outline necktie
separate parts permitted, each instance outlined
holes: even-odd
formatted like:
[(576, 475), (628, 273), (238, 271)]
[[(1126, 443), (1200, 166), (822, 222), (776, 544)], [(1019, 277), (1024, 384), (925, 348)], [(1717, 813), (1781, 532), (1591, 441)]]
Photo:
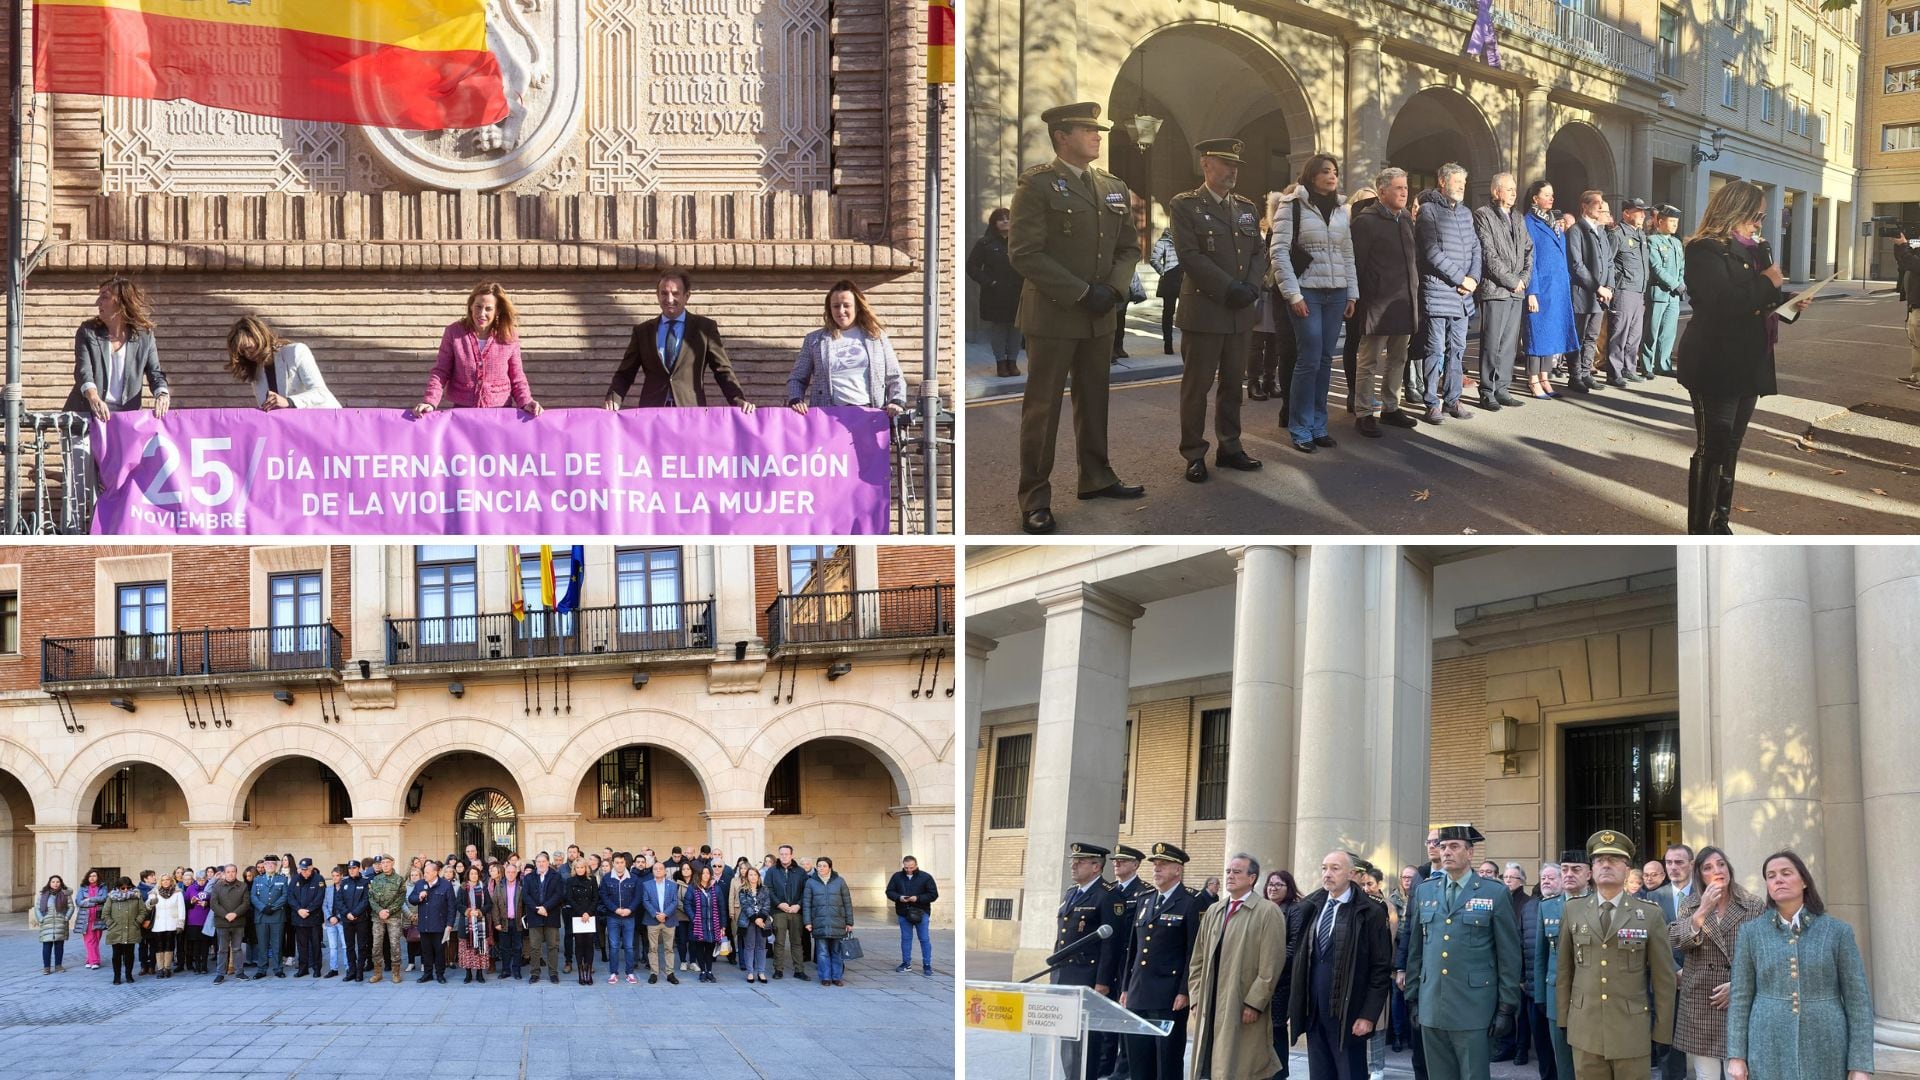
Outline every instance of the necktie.
[(681, 344), (681, 319), (674, 319), (669, 322), (667, 332), (665, 347), (662, 353), (663, 363), (669, 373), (674, 370)]
[(1329, 898), (1325, 903), (1316, 931), (1316, 952), (1323, 956), (1329, 945), (1336, 912), (1339, 905)]
[(1459, 883), (1449, 879), (1446, 889), (1446, 903), (1447, 907), (1450, 912), (1456, 908), (1459, 888)]
[(1083, 174), (1082, 178), (1089, 198), (1095, 205), (1099, 206), (1099, 193), (1091, 169), (1089, 167)]
[(1243, 902), (1242, 900), (1231, 900), (1229, 909), (1223, 921), (1222, 928), (1223, 936), (1226, 927), (1240, 908)]
[(1601, 918), (1601, 933), (1603, 938), (1612, 936), (1612, 921), (1614, 906), (1614, 902), (1603, 902), (1601, 906), (1602, 913)]

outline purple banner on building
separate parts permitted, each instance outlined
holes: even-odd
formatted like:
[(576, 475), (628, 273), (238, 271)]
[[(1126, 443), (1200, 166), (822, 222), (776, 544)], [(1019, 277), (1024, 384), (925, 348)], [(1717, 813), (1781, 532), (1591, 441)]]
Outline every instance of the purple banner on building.
[(1494, 17), (1492, 0), (1478, 0), (1475, 23), (1462, 55), (1474, 57), (1493, 68), (1502, 68)]
[(178, 410), (157, 421), (151, 412), (117, 413), (91, 436), (101, 484), (92, 532), (125, 536), (348, 535), (856, 535), (888, 532), (890, 501), (889, 421), (883, 411), (860, 408), (761, 409), (749, 416), (729, 407), (637, 410), (554, 409), (534, 419), (512, 409), (442, 411), (415, 418), (401, 410)]

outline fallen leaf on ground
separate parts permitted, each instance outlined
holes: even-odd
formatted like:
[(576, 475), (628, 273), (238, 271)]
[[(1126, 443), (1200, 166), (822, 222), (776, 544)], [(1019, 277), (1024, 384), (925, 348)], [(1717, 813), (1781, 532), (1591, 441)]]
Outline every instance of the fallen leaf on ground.
[(1416, 491), (1412, 492), (1412, 497), (1414, 501), (1427, 501), (1430, 497), (1430, 489), (1421, 489)]
[(1828, 470), (1827, 475), (1834, 476), (1845, 475), (1847, 470), (1837, 469)]
[(1734, 509), (1739, 512), (1747, 513), (1757, 512), (1752, 508), (1741, 506), (1735, 506)]
[(1869, 489), (1872, 493), (1883, 496), (1887, 496), (1888, 492), (1884, 489), (1876, 487)]

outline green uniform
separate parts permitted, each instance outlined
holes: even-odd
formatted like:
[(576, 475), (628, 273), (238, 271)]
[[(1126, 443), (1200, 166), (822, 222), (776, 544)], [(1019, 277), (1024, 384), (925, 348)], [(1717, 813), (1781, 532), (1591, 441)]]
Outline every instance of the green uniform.
[(1648, 237), (1646, 246), (1649, 265), (1649, 283), (1646, 322), (1640, 354), (1640, 370), (1647, 374), (1672, 374), (1675, 370), (1673, 354), (1677, 338), (1680, 293), (1684, 288), (1684, 246), (1678, 237), (1655, 233)]
[(1204, 459), (1209, 445), (1204, 437), (1207, 399), (1218, 383), (1215, 423), (1219, 455), (1230, 455), (1240, 451), (1240, 407), (1256, 310), (1251, 300), (1235, 308), (1229, 304), (1229, 291), (1237, 284), (1246, 286), (1245, 296), (1257, 298), (1268, 266), (1254, 202), (1231, 192), (1223, 201), (1204, 186), (1176, 196), (1169, 204), (1172, 238), (1184, 274), (1174, 322), (1182, 331), (1183, 370), (1180, 399), (1182, 457), (1189, 461)]
[(1109, 285), (1122, 300), (1128, 295), (1140, 253), (1127, 187), (1116, 177), (1090, 165), (1080, 176), (1058, 159), (1023, 172), (1011, 205), (1010, 262), (1024, 279), (1016, 323), (1027, 338), (1029, 365), (1021, 418), (1019, 499), (1023, 513), (1051, 506), (1051, 477), (1063, 390), (1072, 385), (1079, 493), (1098, 491), (1119, 482), (1108, 461), (1107, 432), (1109, 378), (1117, 313), (1112, 310), (1097, 314), (1079, 305), (1093, 284)]
[(1595, 892), (1567, 903), (1560, 922), (1556, 998), (1558, 1019), (1574, 1052), (1576, 1080), (1646, 1080), (1650, 1076), (1652, 1043), (1671, 1044), (1674, 1019), (1675, 975), (1666, 922), (1659, 905), (1634, 898), (1623, 890), (1614, 898), (1611, 912), (1603, 910), (1603, 899)]
[(1521, 1002), (1522, 950), (1508, 892), (1503, 883), (1468, 872), (1449, 898), (1451, 879), (1443, 874), (1418, 884), (1410, 904), (1411, 935), (1407, 959), (1405, 996), (1420, 1025), (1428, 1074), (1431, 1080), (1487, 1080), (1490, 1071), (1489, 1030), (1500, 1007), (1516, 1013)]
[(1574, 1080), (1574, 1061), (1571, 1048), (1567, 1041), (1565, 1028), (1561, 1026), (1556, 1003), (1557, 978), (1559, 954), (1559, 932), (1565, 905), (1571, 897), (1564, 894), (1541, 901), (1539, 905), (1538, 945), (1535, 951), (1534, 997), (1543, 1005), (1548, 1022), (1550, 1037), (1556, 1060), (1556, 1077)]

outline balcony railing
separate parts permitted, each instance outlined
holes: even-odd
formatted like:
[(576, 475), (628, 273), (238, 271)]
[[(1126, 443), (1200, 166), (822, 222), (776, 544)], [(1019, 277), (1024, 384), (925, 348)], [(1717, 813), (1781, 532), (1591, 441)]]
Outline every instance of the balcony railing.
[(953, 632), (952, 586), (941, 582), (931, 585), (847, 592), (782, 594), (767, 608), (769, 653), (777, 654), (783, 647), (804, 644), (870, 641), (948, 636)]
[(503, 613), (387, 620), (388, 634), (387, 660), (390, 667), (711, 649), (713, 642), (713, 600), (676, 603), (583, 608), (567, 613), (530, 610), (522, 621)]
[(282, 627), (186, 630), (157, 634), (42, 639), (42, 684), (134, 679), (339, 671), (342, 663), (341, 636), (331, 623)]
[[(1516, 35), (1564, 50), (1591, 61), (1652, 83), (1655, 77), (1656, 45), (1556, 0), (1495, 0), (1494, 24), (1503, 37)], [(1472, 15), (1477, 14), (1477, 0), (1436, 0), (1442, 4)]]

